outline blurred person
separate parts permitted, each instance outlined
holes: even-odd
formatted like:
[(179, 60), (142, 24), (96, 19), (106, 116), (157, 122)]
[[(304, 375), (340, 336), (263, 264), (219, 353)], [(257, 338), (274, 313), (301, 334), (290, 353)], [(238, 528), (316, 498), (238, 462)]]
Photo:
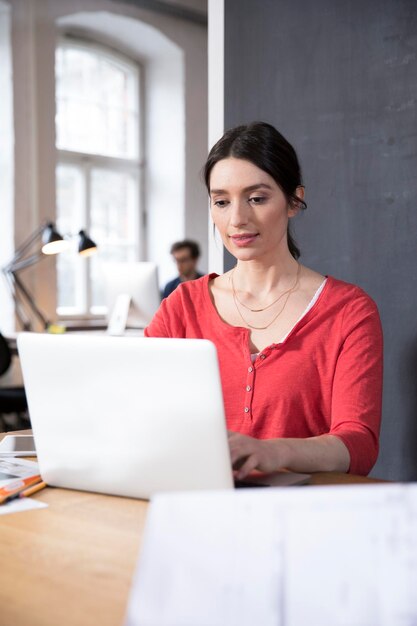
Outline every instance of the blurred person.
[(197, 269), (198, 260), (200, 256), (200, 249), (198, 243), (191, 240), (184, 240), (173, 243), (170, 252), (177, 266), (179, 275), (174, 279), (168, 282), (165, 286), (162, 297), (165, 298), (169, 296), (178, 286), (180, 284), (187, 281), (197, 279), (203, 276)]

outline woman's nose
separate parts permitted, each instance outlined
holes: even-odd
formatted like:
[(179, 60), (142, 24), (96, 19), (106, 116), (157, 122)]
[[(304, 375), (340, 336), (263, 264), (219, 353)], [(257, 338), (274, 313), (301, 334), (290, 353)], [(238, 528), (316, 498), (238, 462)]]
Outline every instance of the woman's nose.
[(250, 208), (246, 202), (242, 200), (237, 201), (232, 203), (231, 210), (231, 223), (234, 227), (238, 227), (247, 224), (249, 215), (249, 210)]

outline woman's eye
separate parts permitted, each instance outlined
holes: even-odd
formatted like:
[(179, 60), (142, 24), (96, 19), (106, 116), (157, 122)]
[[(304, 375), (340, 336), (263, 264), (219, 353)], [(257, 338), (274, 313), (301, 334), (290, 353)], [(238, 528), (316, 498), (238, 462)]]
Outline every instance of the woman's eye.
[(213, 205), (218, 207), (221, 208), (225, 207), (227, 203), (227, 201), (225, 200), (215, 200), (217, 201), (213, 201)]
[(256, 197), (251, 197), (249, 198), (249, 202), (256, 205), (261, 204), (267, 199), (265, 197), (255, 196)]

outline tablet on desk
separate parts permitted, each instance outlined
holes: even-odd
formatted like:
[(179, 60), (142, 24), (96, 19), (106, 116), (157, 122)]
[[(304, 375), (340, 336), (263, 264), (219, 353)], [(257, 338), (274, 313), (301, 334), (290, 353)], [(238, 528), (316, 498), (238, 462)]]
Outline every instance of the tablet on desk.
[(0, 443), (0, 457), (36, 456), (36, 450), (33, 435), (6, 435)]

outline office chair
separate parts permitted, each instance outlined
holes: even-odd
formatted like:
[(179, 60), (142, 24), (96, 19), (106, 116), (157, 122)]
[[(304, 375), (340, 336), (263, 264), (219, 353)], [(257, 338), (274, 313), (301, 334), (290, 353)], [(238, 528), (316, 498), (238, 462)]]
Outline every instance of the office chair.
[[(0, 387), (0, 431), (5, 431), (23, 428), (30, 428), (30, 423), (27, 411), (27, 403), (25, 391), (23, 386), (14, 386), (12, 387)], [(4, 336), (0, 332), (0, 376), (7, 372), (11, 364), (12, 356), (10, 348)], [(4, 415), (14, 415), (12, 422), (4, 417)]]

